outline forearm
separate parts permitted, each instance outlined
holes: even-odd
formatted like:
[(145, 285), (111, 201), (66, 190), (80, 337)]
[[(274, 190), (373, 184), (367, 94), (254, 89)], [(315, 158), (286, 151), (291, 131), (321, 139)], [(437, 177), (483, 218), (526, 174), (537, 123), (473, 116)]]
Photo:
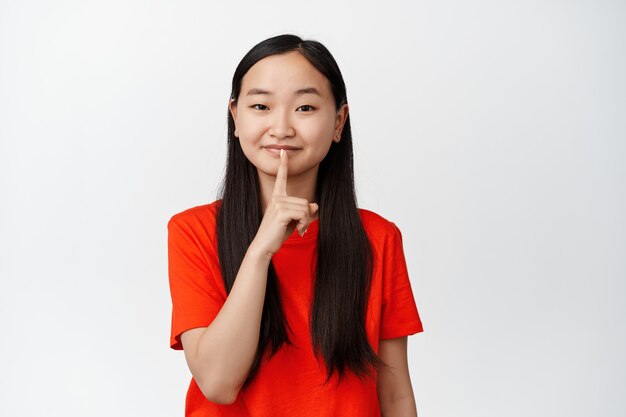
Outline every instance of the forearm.
[(200, 372), (211, 387), (220, 392), (235, 394), (247, 376), (255, 357), (260, 333), (260, 326), (265, 295), (268, 269), (271, 259), (251, 246), (244, 257), (232, 288), (225, 302), (217, 316), (199, 339), (197, 350), (197, 362), (204, 365)]
[(414, 396), (410, 395), (397, 400), (397, 401), (384, 404), (380, 404), (381, 413), (381, 417), (417, 417), (417, 411)]

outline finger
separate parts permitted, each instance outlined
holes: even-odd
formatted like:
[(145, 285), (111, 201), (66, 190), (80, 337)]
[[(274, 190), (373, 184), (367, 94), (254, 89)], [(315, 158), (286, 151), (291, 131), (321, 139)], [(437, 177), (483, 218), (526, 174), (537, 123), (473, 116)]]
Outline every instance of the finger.
[(318, 211), (319, 209), (319, 205), (316, 203), (309, 203), (309, 209), (310, 215), (312, 219), (313, 220), (317, 219), (318, 215), (319, 215)]
[(283, 206), (281, 213), (282, 223), (288, 227), (292, 232), (294, 227), (299, 233), (309, 225), (310, 219), (308, 215), (307, 210), (301, 206), (287, 207)]
[(298, 221), (297, 228), (299, 235), (302, 237), (313, 220), (310, 215), (309, 212), (308, 207), (302, 214), (302, 215)]
[[(310, 203), (308, 204), (309, 214), (306, 220), (307, 224), (302, 227), (299, 228), (298, 231), (301, 237), (303, 236), (311, 222), (315, 221), (318, 217), (318, 213), (319, 205), (316, 203)], [(299, 220), (299, 224), (305, 224), (303, 219)]]
[(272, 195), (287, 196), (287, 186), (288, 164), (288, 159), (287, 152), (281, 149), (280, 154), (280, 160), (277, 174), (273, 191)]

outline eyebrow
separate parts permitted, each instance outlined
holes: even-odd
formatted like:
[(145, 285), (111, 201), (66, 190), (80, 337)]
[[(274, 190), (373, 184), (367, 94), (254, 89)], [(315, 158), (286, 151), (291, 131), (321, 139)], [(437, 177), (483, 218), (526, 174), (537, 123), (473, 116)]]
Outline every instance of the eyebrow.
[[(293, 95), (312, 94), (316, 94), (321, 97), (321, 95), (317, 88), (313, 87), (305, 87), (307, 88), (302, 88), (295, 91)], [(273, 93), (269, 91), (258, 88), (253, 88), (246, 93), (246, 96), (255, 95), (273, 95)]]

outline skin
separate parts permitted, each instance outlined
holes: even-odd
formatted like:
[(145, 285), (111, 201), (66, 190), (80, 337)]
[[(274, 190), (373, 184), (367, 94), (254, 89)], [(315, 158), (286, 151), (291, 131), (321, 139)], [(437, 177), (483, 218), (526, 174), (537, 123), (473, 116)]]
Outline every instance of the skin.
[[(268, 56), (254, 64), (243, 78), (241, 92), (237, 100), (228, 103), (236, 128), (235, 135), (239, 140), (244, 154), (257, 169), (262, 195), (262, 207), (265, 212), (273, 193), (284, 197), (295, 196), (313, 203), (319, 164), (327, 154), (333, 141), (339, 142), (349, 109), (346, 103), (336, 110), (329, 82), (310, 62), (296, 51), (285, 54)], [(404, 416), (417, 416), (416, 408), (407, 364), (407, 337), (379, 341), (379, 353), (382, 360), (394, 368), (390, 371), (382, 372), (378, 375), (377, 390), (383, 417)], [(272, 153), (264, 149), (268, 145), (288, 145), (299, 147), (298, 151), (290, 151), (282, 161), (278, 152)], [(320, 94), (294, 94), (297, 90), (313, 86)], [(251, 89), (261, 89), (272, 93), (247, 95)]]
[(417, 417), (417, 413), (413, 390), (408, 367), (407, 350), (407, 336), (399, 338), (380, 340), (378, 356), (393, 369), (379, 372), (377, 382), (377, 390), (382, 417), (392, 417), (396, 416)]

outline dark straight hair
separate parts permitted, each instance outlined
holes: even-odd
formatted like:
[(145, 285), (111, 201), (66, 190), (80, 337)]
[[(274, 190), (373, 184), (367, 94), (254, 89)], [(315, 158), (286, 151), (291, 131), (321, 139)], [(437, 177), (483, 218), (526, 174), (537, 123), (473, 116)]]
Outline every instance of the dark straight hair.
[[(329, 382), (334, 372), (338, 372), (340, 383), (347, 368), (361, 378), (372, 376), (372, 365), (378, 371), (381, 366), (387, 366), (374, 352), (367, 339), (365, 321), (373, 267), (372, 248), (361, 221), (357, 205), (354, 181), (353, 154), (349, 114), (338, 143), (333, 141), (327, 155), (319, 164), (315, 200), (319, 205), (318, 217), (319, 223), (315, 267), (314, 298), (310, 313), (310, 330), (315, 357), (324, 359), (327, 374), (325, 385)], [(226, 290), (229, 294), (246, 251), (256, 235), (263, 216), (257, 168), (245, 156), (238, 140), (234, 135), (235, 124), (229, 109), (228, 114), (228, 148), (226, 172), (217, 195), (221, 200), (217, 217), (218, 253)], [(315, 40), (304, 40), (291, 33), (268, 38), (255, 46), (242, 58), (233, 75), (231, 97), (237, 105), (243, 77), (254, 64), (268, 56), (297, 51), (329, 80), (337, 111), (347, 101), (345, 84), (337, 63), (325, 46)], [(283, 312), (274, 265), (270, 262), (259, 339), (255, 359), (241, 389), (246, 388), (257, 374), (268, 345), (271, 349), (270, 358), (286, 343), (292, 345), (286, 330), (289, 326)]]

